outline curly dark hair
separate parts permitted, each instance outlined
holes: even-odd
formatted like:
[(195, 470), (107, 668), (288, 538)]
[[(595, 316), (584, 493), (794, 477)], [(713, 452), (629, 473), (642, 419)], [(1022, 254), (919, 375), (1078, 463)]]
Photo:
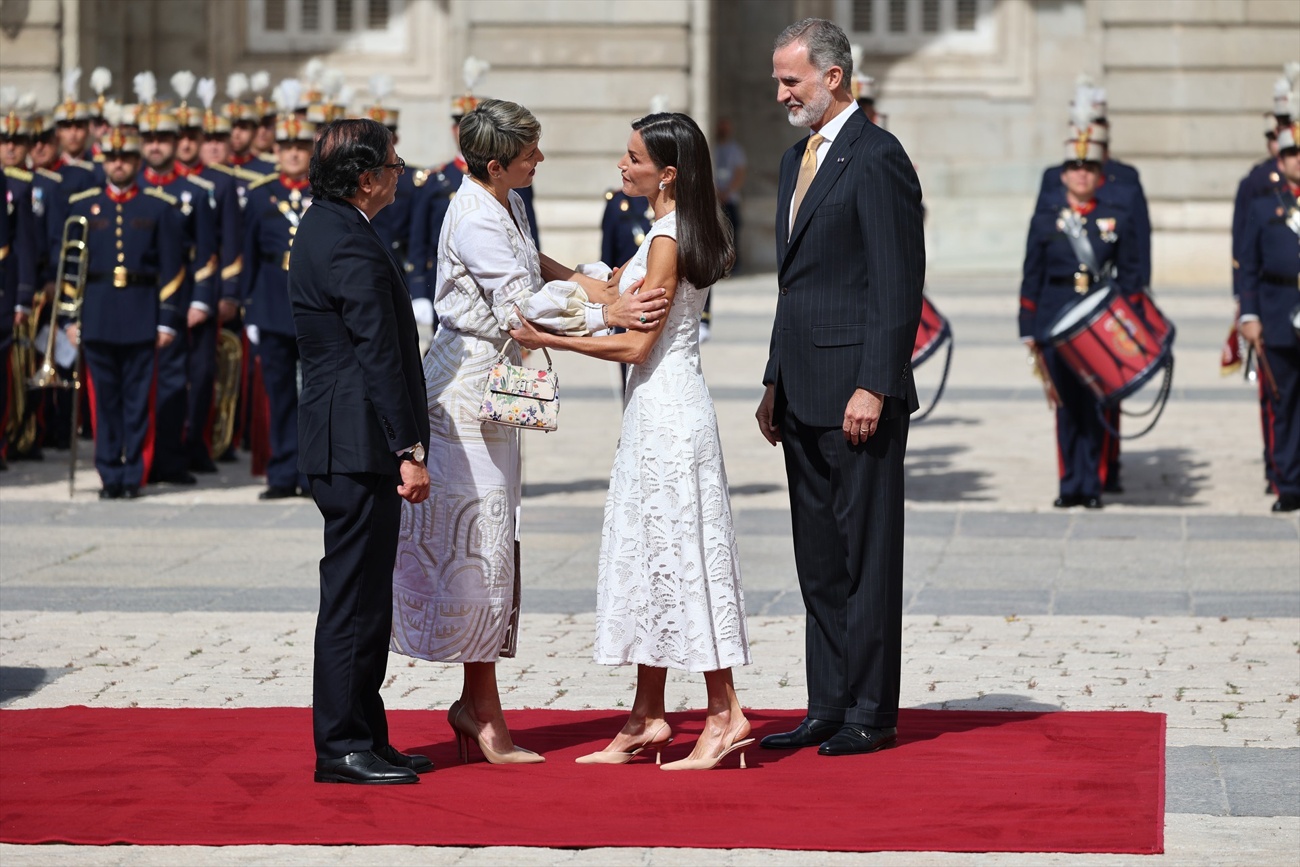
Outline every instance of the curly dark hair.
[(393, 133), (382, 124), (372, 119), (345, 119), (330, 123), (321, 129), (311, 157), (309, 169), (309, 181), (314, 195), (329, 199), (344, 200), (353, 198), (357, 194), (360, 176), (367, 171), (373, 171), (387, 164), (389, 148), (393, 140)]

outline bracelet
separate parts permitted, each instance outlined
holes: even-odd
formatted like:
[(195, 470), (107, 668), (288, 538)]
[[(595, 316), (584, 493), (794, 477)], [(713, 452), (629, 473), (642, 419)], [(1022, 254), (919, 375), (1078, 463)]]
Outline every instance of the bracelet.
[(602, 303), (601, 308), (602, 321), (604, 325), (606, 330), (609, 330), (611, 326), (609, 324), (607, 317), (607, 305), (603, 304)]

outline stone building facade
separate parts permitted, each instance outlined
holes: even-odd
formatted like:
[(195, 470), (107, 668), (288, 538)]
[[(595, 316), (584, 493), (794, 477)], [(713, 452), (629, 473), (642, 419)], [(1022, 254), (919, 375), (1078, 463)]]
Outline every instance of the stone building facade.
[(786, 123), (770, 77), (770, 41), (785, 24), (810, 14), (833, 18), (864, 48), (863, 67), (881, 83), (879, 107), (917, 164), (928, 204), (931, 268), (948, 273), (1015, 273), (1041, 170), (1059, 159), (1075, 77), (1083, 71), (1108, 90), (1114, 154), (1140, 168), (1153, 211), (1155, 285), (1228, 284), (1228, 228), (1235, 182), (1264, 153), (1261, 120), (1284, 62), (1299, 59), (1300, 4), (1292, 0), (0, 0), (0, 82), (35, 91), (45, 106), (54, 103), (63, 69), (108, 66), (123, 97), (135, 72), (151, 68), (162, 80), (181, 67), (223, 82), (230, 71), (266, 69), (275, 77), (299, 74), (308, 59), (318, 56), (344, 73), (362, 105), (369, 76), (384, 71), (397, 80), (390, 104), (402, 110), (402, 154), (415, 165), (444, 161), (452, 155), (448, 102), (463, 90), (459, 69), (471, 54), (493, 64), (477, 92), (519, 101), (533, 109), (543, 124), (546, 161), (535, 184), (544, 250), (565, 262), (587, 261), (597, 253), (602, 192), (618, 182), (615, 168), (631, 119), (646, 112), (654, 96), (696, 117), (708, 131), (719, 117), (730, 117), (750, 158), (742, 242), (750, 271), (774, 265), (772, 228), (778, 156), (801, 134)]

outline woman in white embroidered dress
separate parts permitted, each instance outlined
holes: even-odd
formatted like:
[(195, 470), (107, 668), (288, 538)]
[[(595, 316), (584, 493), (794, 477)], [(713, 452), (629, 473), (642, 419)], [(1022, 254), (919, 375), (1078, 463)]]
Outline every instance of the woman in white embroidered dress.
[(662, 765), (665, 770), (714, 768), (731, 751), (750, 745), (750, 729), (733, 687), (731, 666), (750, 663), (745, 612), (727, 484), (714, 408), (699, 366), (698, 322), (709, 288), (727, 272), (734, 258), (732, 237), (716, 200), (707, 141), (693, 120), (681, 113), (655, 113), (635, 122), (620, 169), (626, 195), (648, 197), (656, 220), (621, 279), (624, 292), (642, 277), (649, 286), (669, 286), (669, 313), (655, 330), (598, 338), (558, 336), (525, 323), (511, 333), (525, 346), (574, 350), (601, 359), (630, 363), (622, 428), (606, 507), (599, 567), (595, 661), (604, 664), (638, 664), (637, 692), (628, 722), (605, 750), (577, 759), (585, 763), (625, 763), (643, 750), (657, 751), (673, 737), (665, 718), (664, 696), (667, 668), (704, 673), (707, 695), (706, 726), (688, 758)]
[[(463, 664), (463, 688), (447, 715), (465, 759), (469, 740), (475, 741), (487, 760), (494, 763), (535, 763), (544, 758), (514, 745), (503, 717), (495, 675), (496, 658), (515, 655), (520, 593), (517, 519), (521, 493), (519, 433), (515, 428), (477, 421), (477, 413), (489, 372), (505, 342), (513, 308), (543, 287), (543, 278), (578, 281), (593, 301), (609, 301), (608, 309), (593, 303), (589, 324), (648, 329), (667, 306), (660, 291), (643, 292), (641, 300), (621, 299), (616, 286), (584, 277), (537, 253), (522, 202), (514, 189), (529, 185), (544, 156), (539, 148), (540, 126), (527, 108), (499, 100), (485, 100), (461, 120), (459, 142), (469, 170), (449, 208), (440, 236), (434, 307), (440, 324), (423, 364), (432, 432), (428, 456), (432, 492), (424, 503), (404, 509), (394, 579), (393, 651), (417, 658)], [(519, 349), (511, 347), (511, 360), (519, 364)]]

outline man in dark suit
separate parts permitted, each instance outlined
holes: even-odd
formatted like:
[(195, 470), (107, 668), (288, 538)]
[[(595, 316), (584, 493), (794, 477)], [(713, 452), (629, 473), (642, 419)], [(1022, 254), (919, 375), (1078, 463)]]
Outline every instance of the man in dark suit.
[(316, 198), (300, 221), (290, 259), (288, 287), (302, 368), (299, 467), (324, 518), (325, 553), (320, 566), (321, 598), (315, 640), (313, 711), (317, 782), (368, 784), (413, 783), (433, 765), (426, 757), (401, 754), (391, 746), (380, 688), (384, 682), (392, 615), (392, 577), (397, 548), (401, 498), (417, 504), (429, 496), (429, 477), (423, 463), (430, 433), (415, 319), (402, 272), (369, 222), (392, 201), (404, 164), (396, 155), (390, 131), (371, 119), (337, 121), (323, 130), (310, 161), (310, 182)]
[(764, 438), (783, 444), (790, 492), (796, 567), (807, 612), (806, 663), (809, 696), (807, 717), (794, 731), (765, 737), (761, 746), (778, 749), (819, 745), (822, 756), (864, 753), (895, 746), (901, 663), (904, 456), (909, 414), (919, 407), (909, 362), (920, 317), (925, 260), (920, 187), (910, 159), (892, 134), (870, 123), (851, 97), (852, 59), (848, 40), (837, 26), (822, 19), (806, 19), (787, 28), (776, 41), (773, 63), (779, 98), (792, 124), (813, 132), (785, 153), (781, 164), (776, 227), (779, 293), (763, 397), (756, 415)]

